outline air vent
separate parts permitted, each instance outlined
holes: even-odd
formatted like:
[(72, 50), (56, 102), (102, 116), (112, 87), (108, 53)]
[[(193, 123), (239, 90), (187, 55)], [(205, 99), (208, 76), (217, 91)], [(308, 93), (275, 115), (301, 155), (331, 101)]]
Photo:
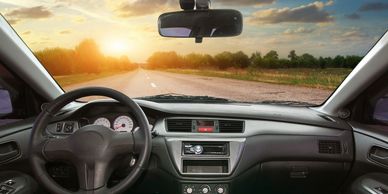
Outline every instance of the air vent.
[(190, 119), (167, 119), (167, 130), (170, 132), (191, 132), (192, 130), (192, 120)]
[(341, 144), (340, 141), (332, 140), (320, 140), (319, 143), (319, 153), (328, 154), (341, 154), (342, 152)]
[(242, 133), (244, 129), (244, 123), (243, 121), (227, 120), (219, 120), (219, 132), (222, 133)]

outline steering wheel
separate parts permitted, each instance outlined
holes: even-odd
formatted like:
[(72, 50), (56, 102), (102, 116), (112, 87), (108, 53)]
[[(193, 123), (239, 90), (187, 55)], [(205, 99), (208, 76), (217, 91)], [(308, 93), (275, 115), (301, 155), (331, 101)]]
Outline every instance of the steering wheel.
[[(131, 99), (125, 95), (115, 90), (106, 88), (94, 87), (75, 90), (64, 94), (53, 101), (40, 113), (35, 122), (32, 131), (30, 143), (30, 160), (36, 179), (52, 193), (63, 194), (72, 193), (58, 184), (53, 180), (47, 172), (45, 165), (47, 162), (60, 160), (67, 161), (73, 164), (77, 171), (79, 185), (79, 189), (74, 193), (119, 193), (124, 191), (134, 184), (145, 168), (150, 156), (152, 139), (147, 118), (141, 108)], [(47, 137), (44, 132), (48, 124), (57, 112), (66, 105), (80, 98), (89, 96), (102, 96), (109, 97), (116, 100), (124, 106), (130, 108), (136, 119), (139, 125), (139, 129), (135, 132), (125, 132), (121, 133), (115, 132), (105, 126), (91, 125), (83, 126), (67, 137), (63, 138)], [(132, 171), (118, 184), (108, 189), (107, 182), (110, 175), (113, 171), (115, 158), (119, 156), (131, 154), (132, 153), (139, 154), (138, 160), (133, 167)]]

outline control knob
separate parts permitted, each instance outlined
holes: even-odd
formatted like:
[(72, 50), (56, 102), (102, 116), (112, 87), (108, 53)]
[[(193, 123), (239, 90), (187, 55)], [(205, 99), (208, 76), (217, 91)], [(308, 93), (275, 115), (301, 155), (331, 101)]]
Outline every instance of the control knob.
[(190, 185), (188, 185), (184, 187), (184, 193), (188, 194), (192, 194), (194, 191), (194, 187)]
[(217, 193), (220, 194), (224, 194), (225, 190), (222, 186), (217, 186), (216, 189)]
[(206, 194), (210, 192), (211, 190), (209, 185), (202, 185), (200, 189), (200, 191), (204, 194)]

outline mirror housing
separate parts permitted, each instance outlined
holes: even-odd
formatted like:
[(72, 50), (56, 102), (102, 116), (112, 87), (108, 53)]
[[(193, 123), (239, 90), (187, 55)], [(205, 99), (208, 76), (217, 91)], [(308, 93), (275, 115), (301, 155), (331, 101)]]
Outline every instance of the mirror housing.
[(212, 10), (210, 9), (204, 10), (188, 10), (184, 11), (174, 12), (165, 13), (159, 16), (158, 23), (159, 34), (164, 37), (185, 38), (192, 38), (201, 39), (205, 37), (226, 37), (237, 36), (241, 34), (243, 27), (243, 17), (241, 13), (236, 10), (222, 9), (216, 9)]
[(0, 87), (0, 116), (3, 116), (12, 113), (13, 111), (11, 96), (8, 90), (2, 89)]

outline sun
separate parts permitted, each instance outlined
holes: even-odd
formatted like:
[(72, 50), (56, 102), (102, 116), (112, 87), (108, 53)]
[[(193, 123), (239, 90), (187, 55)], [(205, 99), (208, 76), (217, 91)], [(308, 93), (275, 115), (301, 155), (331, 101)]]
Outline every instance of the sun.
[(116, 39), (112, 40), (106, 40), (103, 44), (102, 50), (105, 54), (110, 55), (117, 56), (121, 55), (125, 55), (129, 54), (130, 50), (130, 47), (128, 42), (122, 39)]

